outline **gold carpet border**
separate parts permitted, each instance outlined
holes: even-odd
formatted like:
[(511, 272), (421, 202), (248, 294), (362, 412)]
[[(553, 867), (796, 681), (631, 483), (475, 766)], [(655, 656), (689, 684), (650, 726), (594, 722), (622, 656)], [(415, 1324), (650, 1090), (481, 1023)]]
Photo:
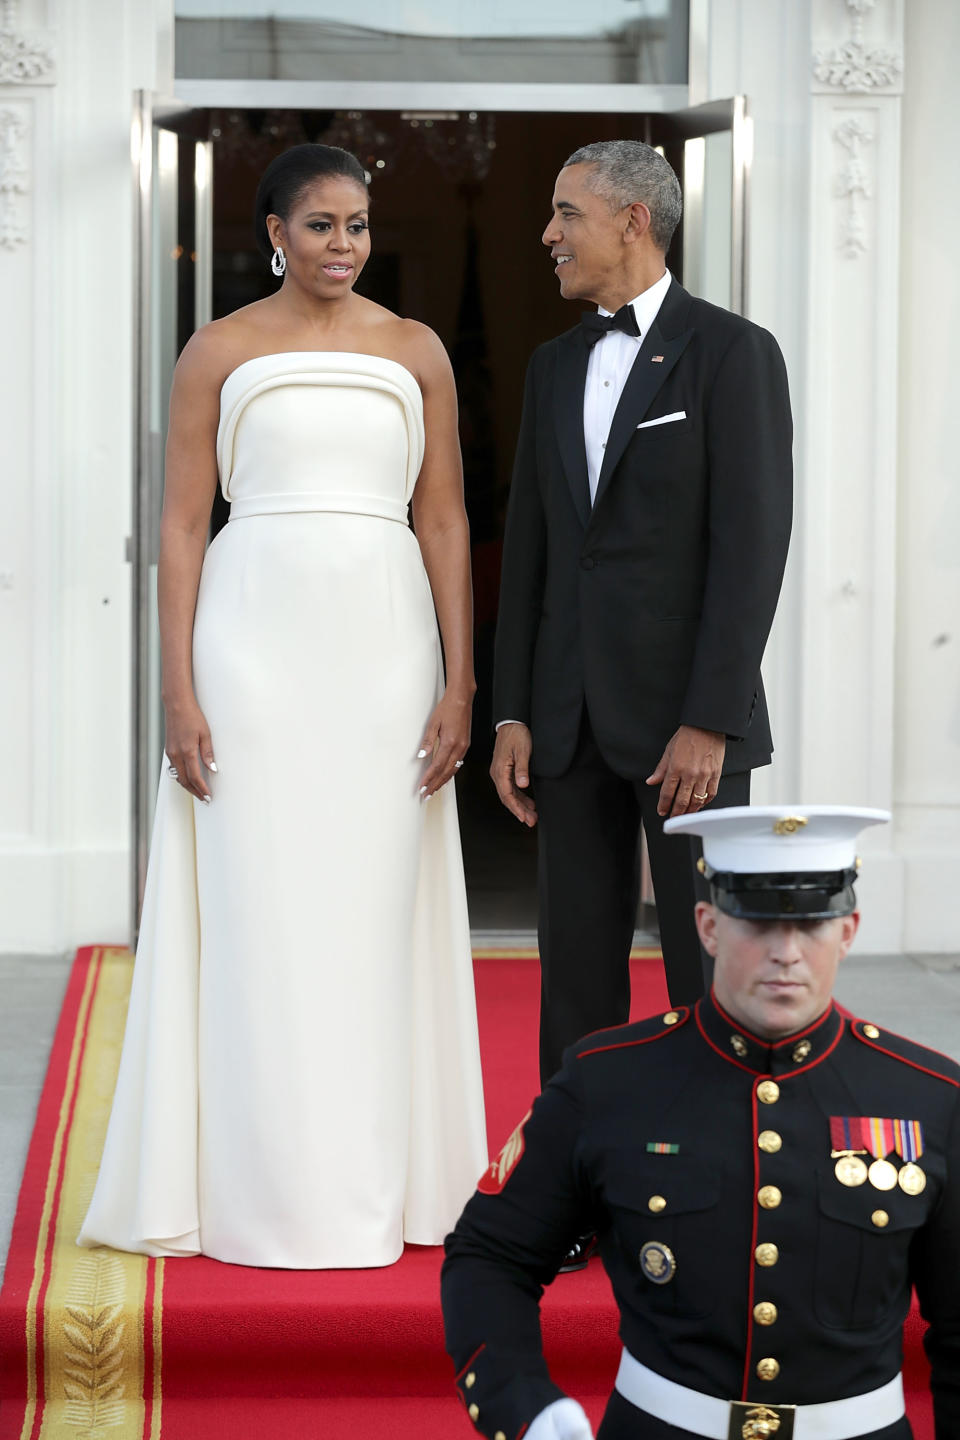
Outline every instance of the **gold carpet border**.
[[(539, 953), (536, 945), (515, 945), (503, 947), (487, 946), (473, 947), (473, 958), (478, 960), (497, 959), (537, 959)], [(661, 949), (656, 946), (636, 946), (631, 948), (630, 959), (661, 959)]]
[[(163, 1263), (101, 1247), (82, 1249), (75, 1242), (94, 1188), (119, 1066), (134, 960), (128, 950), (102, 948), (92, 954), (77, 1019), (37, 1245), (35, 1277), (28, 1304), (27, 1324), (35, 1335), (37, 1303), (46, 1265), (50, 1273), (44, 1304), (44, 1403), (40, 1426), (36, 1431), (35, 1355), (30, 1363), (31, 1392), (21, 1440), (146, 1440), (160, 1440)], [(154, 1354), (149, 1399), (144, 1395), (147, 1341)], [(155, 1266), (151, 1314), (144, 1314), (150, 1265)], [(53, 1208), (57, 1177), (63, 1164), (63, 1184), (55, 1214)], [(82, 1066), (79, 1062), (85, 1028), (87, 1037)]]

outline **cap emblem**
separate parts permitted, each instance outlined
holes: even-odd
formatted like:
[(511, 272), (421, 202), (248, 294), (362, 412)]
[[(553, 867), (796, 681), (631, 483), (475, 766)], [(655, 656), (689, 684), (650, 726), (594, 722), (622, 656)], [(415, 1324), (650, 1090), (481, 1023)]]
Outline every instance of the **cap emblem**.
[(794, 834), (808, 824), (808, 818), (804, 816), (794, 816), (783, 816), (774, 822), (773, 833), (779, 836)]

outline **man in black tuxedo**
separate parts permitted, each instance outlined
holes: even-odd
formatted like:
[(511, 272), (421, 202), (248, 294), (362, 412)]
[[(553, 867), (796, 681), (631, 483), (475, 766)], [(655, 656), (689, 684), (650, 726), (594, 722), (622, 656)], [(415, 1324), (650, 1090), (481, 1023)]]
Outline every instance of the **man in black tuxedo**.
[(786, 561), (792, 510), (791, 419), (785, 366), (773, 336), (743, 318), (690, 296), (665, 270), (665, 255), (682, 209), (679, 183), (669, 163), (640, 141), (589, 144), (572, 155), (558, 176), (543, 243), (550, 248), (563, 297), (600, 306), (570, 331), (536, 349), (530, 364), (506, 527), (494, 673), (494, 716), (499, 726), (491, 772), (502, 802), (523, 824), (539, 824), (539, 932), (542, 975), (540, 1065), (544, 1082), (558, 1067), (565, 1047), (590, 1031), (628, 1021), (629, 957), (638, 897), (637, 849), (641, 822), (646, 834), (671, 1005), (692, 1004), (705, 989), (705, 964), (693, 918), (696, 898), (705, 898), (696, 840), (663, 836), (663, 820), (707, 807), (747, 804), (752, 767), (770, 763), (772, 743), (760, 671)]

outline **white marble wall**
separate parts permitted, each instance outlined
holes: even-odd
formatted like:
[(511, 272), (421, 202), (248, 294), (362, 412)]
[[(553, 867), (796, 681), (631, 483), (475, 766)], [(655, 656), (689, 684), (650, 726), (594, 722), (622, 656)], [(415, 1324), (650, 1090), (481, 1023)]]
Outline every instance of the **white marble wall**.
[(903, 114), (899, 222), (902, 263), (898, 294), (900, 321), (898, 419), (897, 597), (896, 604), (893, 792), (897, 818), (897, 848), (905, 867), (903, 894), (904, 946), (915, 951), (960, 952), (960, 276), (957, 259), (960, 249), (960, 110), (957, 98), (957, 57), (960, 53), (960, 6), (946, 0), (908, 0), (905, 17)]
[(0, 365), (3, 473), (0, 482), (0, 813), (0, 950), (50, 950), (128, 935), (130, 806), (130, 574), (124, 557), (131, 496), (132, 270), (131, 105), (135, 88), (169, 85), (172, 19), (163, 0), (0, 0)]

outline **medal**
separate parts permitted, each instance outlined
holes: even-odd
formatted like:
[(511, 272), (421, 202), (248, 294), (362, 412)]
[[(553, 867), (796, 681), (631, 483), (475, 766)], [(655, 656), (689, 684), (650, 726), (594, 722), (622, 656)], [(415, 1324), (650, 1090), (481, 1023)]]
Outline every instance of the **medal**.
[(919, 1195), (926, 1187), (926, 1174), (916, 1162), (923, 1153), (924, 1141), (922, 1126), (918, 1120), (895, 1119), (894, 1124), (895, 1148), (898, 1154), (905, 1162), (898, 1173), (898, 1182), (902, 1191), (908, 1195)]
[(897, 1177), (900, 1188), (908, 1195), (919, 1195), (924, 1189), (926, 1185), (926, 1175), (920, 1166), (912, 1162), (908, 1162), (900, 1170)]
[(836, 1178), (846, 1187), (855, 1187), (864, 1184), (868, 1176), (868, 1171), (865, 1162), (857, 1155), (848, 1152), (840, 1155), (836, 1162), (835, 1169)]
[(883, 1191), (888, 1191), (896, 1188), (898, 1173), (896, 1167), (886, 1159), (875, 1159), (868, 1169), (868, 1179), (874, 1188)]

